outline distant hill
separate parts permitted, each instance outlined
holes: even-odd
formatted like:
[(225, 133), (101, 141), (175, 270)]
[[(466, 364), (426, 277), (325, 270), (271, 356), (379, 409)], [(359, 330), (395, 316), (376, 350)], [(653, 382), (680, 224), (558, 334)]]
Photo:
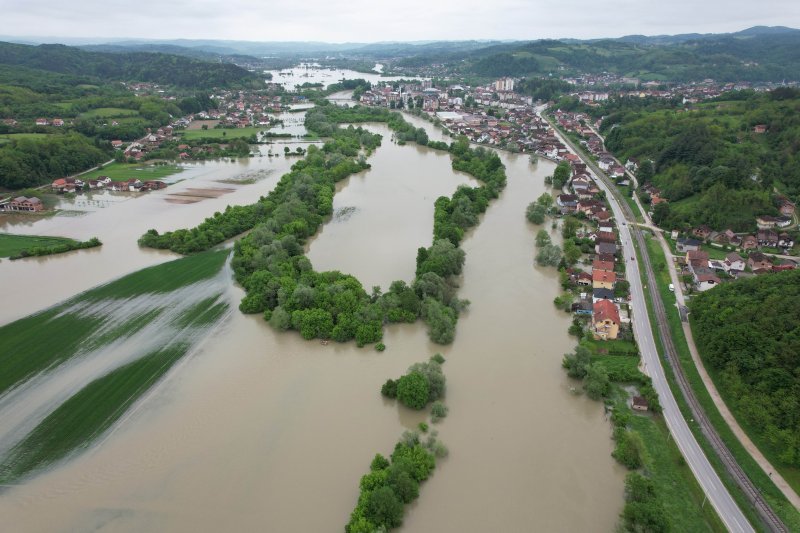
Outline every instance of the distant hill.
[(116, 53), (87, 51), (67, 46), (50, 44), (35, 46), (7, 43), (0, 43), (0, 65), (21, 67), (76, 77), (88, 77), (103, 80), (118, 80), (152, 82), (158, 84), (200, 89), (212, 87), (260, 83), (257, 76), (233, 64), (207, 61), (182, 55), (142, 52), (121, 52)]
[(125, 53), (138, 52), (167, 54), (183, 56), (210, 62), (219, 62), (234, 63), (238, 62), (247, 63), (253, 63), (260, 60), (256, 57), (242, 54), (223, 52), (214, 52), (201, 49), (167, 44), (132, 44), (128, 45), (114, 44), (99, 44), (97, 45), (84, 45), (77, 47), (85, 51), (92, 52)]
[[(795, 80), (800, 79), (800, 30), (781, 26), (756, 26), (738, 32), (721, 34), (631, 35), (618, 38), (582, 40), (571, 39), (523, 41), (483, 41), (479, 40), (355, 43), (295, 42), (267, 42), (191, 39), (156, 40), (122, 39), (86, 46), (84, 52), (97, 54), (90, 63), (108, 62), (112, 51), (117, 62), (123, 57), (126, 65), (113, 74), (119, 78), (134, 74), (158, 77), (161, 84), (175, 70), (164, 59), (142, 58), (139, 53), (179, 55), (192, 60), (252, 64), (258, 61), (272, 68), (279, 68), (302, 59), (341, 59), (365, 61), (391, 60), (395, 66), (412, 69), (433, 64), (446, 64), (466, 75), (483, 76), (546, 76), (554, 73), (567, 74), (609, 72), (646, 81), (653, 80), (687, 81), (711, 78), (721, 81), (768, 81)], [(94, 75), (92, 69), (67, 70), (51, 64), (46, 70), (73, 75)], [(210, 80), (217, 83), (236, 75), (235, 71), (211, 72)], [(159, 67), (153, 70), (140, 68), (142, 63), (153, 63)], [(43, 56), (57, 49), (44, 48)], [(73, 58), (67, 58), (67, 65), (73, 64)], [(188, 62), (180, 67), (196, 66)], [(184, 80), (196, 84), (202, 80)]]
[(689, 35), (671, 37), (676, 42), (665, 42), (667, 38), (630, 36), (625, 38), (594, 41), (570, 42), (547, 40), (505, 44), (483, 48), (469, 53), (462, 68), (465, 73), (482, 76), (504, 76), (545, 75), (558, 71), (564, 73), (590, 73), (609, 72), (646, 81), (650, 80), (689, 81), (711, 78), (720, 81), (776, 81), (800, 79), (800, 31), (787, 28), (752, 28), (735, 34), (701, 36)]

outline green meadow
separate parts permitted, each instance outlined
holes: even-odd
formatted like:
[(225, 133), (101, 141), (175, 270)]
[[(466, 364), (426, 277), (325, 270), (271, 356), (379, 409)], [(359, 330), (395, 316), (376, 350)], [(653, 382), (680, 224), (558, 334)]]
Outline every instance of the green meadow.
[(267, 129), (267, 127), (247, 127), (243, 128), (213, 128), (205, 130), (200, 129), (196, 130), (185, 130), (180, 132), (183, 139), (188, 140), (207, 138), (222, 141), (243, 137), (248, 138), (253, 135), (258, 135), (258, 133)]
[(100, 108), (92, 109), (81, 114), (80, 118), (119, 118), (140, 116), (139, 115), (138, 111), (130, 109), (105, 107), (107, 108)]
[(92, 171), (82, 175), (80, 179), (85, 180), (97, 179), (102, 176), (107, 176), (113, 181), (126, 181), (133, 178), (139, 179), (143, 181), (148, 180), (156, 180), (177, 173), (182, 172), (182, 168), (176, 165), (169, 164), (165, 165), (152, 165), (132, 163), (124, 163), (114, 162), (100, 169)]
[(19, 235), (0, 233), (0, 257), (11, 257), (16, 255), (23, 251), (35, 248), (42, 248), (55, 246), (63, 244), (79, 244), (76, 240), (60, 237), (37, 236), (29, 235)]

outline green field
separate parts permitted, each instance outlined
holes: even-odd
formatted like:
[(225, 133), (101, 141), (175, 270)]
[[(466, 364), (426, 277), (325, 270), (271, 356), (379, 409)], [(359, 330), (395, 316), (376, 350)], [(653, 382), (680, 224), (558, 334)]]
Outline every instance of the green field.
[(44, 138), (49, 136), (51, 134), (41, 133), (15, 133), (13, 134), (4, 134), (0, 135), (0, 144), (14, 140), (27, 139), (39, 139)]
[(203, 138), (209, 138), (222, 141), (235, 138), (242, 137), (248, 138), (253, 135), (258, 135), (258, 133), (267, 129), (267, 127), (247, 127), (243, 128), (226, 128), (202, 130), (184, 130), (179, 132), (184, 140), (191, 140)]
[(137, 110), (121, 108), (95, 108), (80, 114), (80, 118), (112, 118), (135, 117), (140, 116)]
[(75, 364), (95, 359), (116, 364), (92, 374), (90, 367), (83, 383), (66, 398), (60, 399), (46, 416), (28, 422), (33, 426), (0, 460), (0, 482), (11, 482), (88, 446), (111, 426), (184, 355), (192, 348), (227, 311), (229, 305), (221, 296), (229, 280), (220, 270), (230, 253), (224, 250), (199, 254), (142, 270), (81, 294), (62, 304), (0, 328), (0, 394), (27, 382), (35, 395), (38, 386), (59, 374), (68, 362)]
[(101, 176), (107, 176), (114, 181), (126, 181), (133, 178), (139, 179), (143, 181), (148, 180), (155, 180), (184, 171), (182, 167), (170, 164), (166, 165), (155, 165), (122, 163), (114, 162), (100, 169), (81, 175), (82, 180), (96, 179)]
[(620, 355), (592, 355), (591, 360), (592, 364), (597, 364), (604, 368), (608, 373), (611, 379), (616, 381), (618, 376), (633, 376), (638, 374), (639, 357)]
[(68, 238), (39, 236), (19, 235), (0, 233), (0, 257), (11, 257), (25, 250), (38, 247), (48, 247), (68, 243), (77, 244), (77, 241)]

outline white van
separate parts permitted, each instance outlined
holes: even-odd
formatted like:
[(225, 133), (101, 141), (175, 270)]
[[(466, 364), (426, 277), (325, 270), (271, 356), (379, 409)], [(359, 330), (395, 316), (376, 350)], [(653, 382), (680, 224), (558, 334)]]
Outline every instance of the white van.
[(674, 292), (674, 286), (671, 282), (668, 287), (671, 292)]

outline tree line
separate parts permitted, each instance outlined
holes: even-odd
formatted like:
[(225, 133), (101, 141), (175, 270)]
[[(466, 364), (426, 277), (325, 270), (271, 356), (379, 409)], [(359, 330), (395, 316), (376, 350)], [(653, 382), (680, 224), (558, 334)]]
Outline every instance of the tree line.
[[(437, 223), (432, 246), (418, 249), (416, 276), (410, 285), (403, 281), (394, 281), (385, 294), (376, 287), (369, 294), (355, 277), (337, 272), (315, 272), (304, 254), (302, 245), (317, 232), (324, 219), (332, 214), (332, 199), (336, 182), (369, 167), (360, 151), (370, 152), (380, 144), (380, 136), (352, 126), (343, 129), (337, 124), (347, 122), (385, 121), (394, 129), (407, 132), (409, 128), (400, 114), (360, 107), (346, 108), (322, 105), (309, 112), (306, 123), (308, 131), (330, 138), (321, 149), (311, 145), (304, 159), (296, 163), (268, 196), (249, 206), (229, 207), (195, 227), (161, 234), (151, 228), (139, 241), (142, 246), (170, 249), (182, 254), (199, 252), (248, 230), (254, 230), (235, 244), (232, 264), (237, 280), (248, 292), (239, 307), (245, 313), (260, 313), (277, 329), (295, 329), (305, 338), (333, 339), (342, 342), (355, 339), (358, 345), (380, 342), (386, 322), (414, 322), (420, 317), (427, 323), (431, 340), (444, 345), (453, 341), (458, 314), (468, 302), (457, 299), (457, 278), (463, 267), (465, 254), (458, 246), (465, 228), (477, 223), (477, 216), (505, 185), (505, 173), (497, 155), (485, 150), (471, 150), (464, 138), (450, 146), (454, 168), (472, 173), (486, 184), (478, 189), (459, 189), (452, 200), (442, 196), (437, 201)], [(459, 205), (459, 209), (449, 209), (449, 205)], [(440, 228), (455, 228), (444, 233)]]
[(795, 468), (800, 467), (800, 355), (800, 331), (797, 326), (800, 322), (800, 270), (786, 272), (740, 280), (697, 295), (691, 302), (690, 321), (702, 358), (710, 368), (716, 384), (731, 409), (750, 431), (756, 441), (770, 449), (781, 463)]

